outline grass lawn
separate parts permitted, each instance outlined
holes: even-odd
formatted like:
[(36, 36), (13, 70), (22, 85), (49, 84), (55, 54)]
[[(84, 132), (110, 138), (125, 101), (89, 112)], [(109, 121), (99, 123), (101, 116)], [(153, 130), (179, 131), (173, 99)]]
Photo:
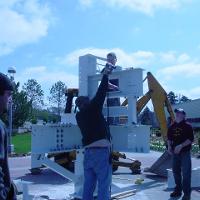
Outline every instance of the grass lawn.
[(29, 133), (25, 133), (23, 134), (12, 136), (12, 144), (14, 144), (14, 149), (15, 153), (24, 154), (22, 153), (27, 153), (31, 151), (31, 134)]

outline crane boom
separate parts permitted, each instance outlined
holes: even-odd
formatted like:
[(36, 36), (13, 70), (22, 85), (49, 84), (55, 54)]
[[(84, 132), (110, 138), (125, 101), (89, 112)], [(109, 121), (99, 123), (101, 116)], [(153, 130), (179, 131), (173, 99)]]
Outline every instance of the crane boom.
[[(156, 115), (160, 128), (161, 132), (161, 134), (166, 145), (167, 141), (167, 135), (168, 123), (165, 112), (167, 110), (169, 114), (171, 122), (172, 123), (173, 123), (175, 119), (173, 111), (170, 103), (168, 99), (166, 91), (163, 88), (153, 75), (149, 72), (148, 71), (146, 79), (144, 80), (147, 80), (148, 84), (149, 91), (142, 97), (137, 101), (137, 114), (139, 114), (151, 99), (154, 109), (154, 111)], [(166, 176), (167, 174), (167, 170), (165, 169), (171, 168), (171, 157), (166, 150), (157, 161), (149, 168), (146, 171), (152, 172), (162, 176)], [(128, 100), (126, 99), (122, 104), (122, 106), (126, 106), (128, 104)]]
[[(154, 108), (154, 111), (155, 113), (160, 126), (161, 132), (162, 137), (165, 142), (167, 141), (167, 119), (165, 113), (165, 108), (166, 108), (168, 112), (172, 123), (175, 119), (174, 114), (170, 103), (167, 97), (167, 93), (166, 92), (160, 84), (152, 74), (153, 73), (148, 72), (147, 75), (148, 76), (144, 79), (147, 79), (149, 91), (142, 97), (137, 101), (137, 114), (139, 114), (147, 104), (149, 101), (150, 100), (151, 100)], [(126, 106), (128, 103), (127, 98), (122, 104), (122, 106)]]
[[(167, 128), (168, 130), (167, 123), (168, 125), (167, 120), (165, 112), (168, 111), (172, 124), (175, 119), (173, 111), (170, 103), (167, 97), (167, 93), (166, 92), (161, 85), (152, 74), (152, 73), (148, 72), (146, 77), (145, 80), (147, 80), (148, 84), (149, 91), (137, 101), (136, 108), (137, 110), (137, 114), (141, 113), (141, 112), (146, 105), (151, 100), (153, 105), (156, 116), (160, 126), (161, 134), (165, 143), (167, 142)], [(167, 174), (167, 168), (171, 168), (171, 158), (166, 150), (161, 157), (149, 168), (148, 167), (148, 171), (155, 173), (162, 176), (166, 176)], [(70, 114), (72, 106), (72, 98), (78, 95), (78, 89), (68, 89), (66, 95), (68, 98), (66, 106), (66, 109)], [(128, 100), (126, 99), (122, 104), (122, 106), (124, 106), (128, 105)], [(114, 165), (118, 166), (122, 164), (116, 161)], [(120, 157), (115, 153), (120, 153), (118, 152), (113, 152), (115, 156)], [(131, 164), (130, 162), (129, 165)]]
[(167, 128), (168, 130), (167, 123), (168, 125), (167, 120), (165, 113), (165, 107), (169, 113), (170, 119), (171, 117), (171, 122), (173, 122), (175, 120), (173, 111), (167, 96), (167, 94), (166, 92), (160, 84), (150, 72), (148, 72), (147, 75), (148, 86), (149, 88), (151, 98), (155, 113), (160, 126), (162, 136), (164, 141), (166, 142), (167, 140)]

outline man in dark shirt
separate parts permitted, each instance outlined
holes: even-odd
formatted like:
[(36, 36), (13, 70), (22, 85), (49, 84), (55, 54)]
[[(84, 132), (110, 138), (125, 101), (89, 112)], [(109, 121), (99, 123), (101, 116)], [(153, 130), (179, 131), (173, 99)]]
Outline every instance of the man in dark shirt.
[[(8, 164), (8, 151), (7, 134), (4, 123), (3, 123), (0, 118), (0, 200), (16, 200), (16, 198), (13, 186), (12, 187), (10, 176)], [(10, 96), (11, 98), (11, 93), (13, 89), (11, 81), (9, 80), (7, 76), (1, 73), (0, 74), (0, 117), (2, 117), (3, 113), (7, 111), (7, 107)]]
[(179, 108), (180, 109), (175, 109), (176, 119), (176, 121), (169, 127), (168, 132), (168, 151), (173, 157), (173, 172), (176, 186), (174, 192), (172, 192), (170, 196), (173, 197), (179, 197), (182, 195), (182, 191), (184, 192), (184, 196), (183, 196), (182, 200), (190, 200), (191, 192), (191, 156), (190, 152), (192, 143), (194, 139), (192, 126), (185, 121), (186, 114), (183, 109)]
[(111, 148), (110, 133), (108, 125), (106, 121), (102, 112), (103, 106), (108, 88), (115, 88), (115, 86), (111, 85), (108, 80), (108, 76), (111, 72), (113, 68), (110, 64), (114, 66), (116, 62), (116, 57), (113, 56), (113, 63), (108, 63), (102, 72), (103, 76), (99, 87), (95, 97), (90, 101), (88, 97), (82, 96), (78, 97), (75, 103), (79, 110), (76, 116), (77, 123), (81, 131), (82, 135), (82, 143), (85, 148), (84, 159), (84, 175), (83, 200), (93, 200), (93, 194), (96, 187), (98, 181), (98, 200), (110, 200), (110, 193), (109, 189), (111, 184), (111, 178), (112, 174), (111, 165), (111, 160), (110, 158), (111, 154), (110, 150)]

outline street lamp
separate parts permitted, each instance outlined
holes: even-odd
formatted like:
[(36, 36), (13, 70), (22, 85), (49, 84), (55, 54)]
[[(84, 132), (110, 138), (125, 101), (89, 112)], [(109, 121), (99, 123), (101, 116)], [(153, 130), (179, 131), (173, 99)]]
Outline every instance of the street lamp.
[(14, 76), (16, 73), (16, 68), (13, 66), (8, 68), (8, 73), (10, 77), (11, 81), (14, 81)]
[[(14, 150), (14, 145), (11, 144), (12, 128), (13, 130), (12, 123), (12, 118), (13, 118), (12, 114), (13, 114), (12, 110), (12, 106), (13, 102), (12, 101), (12, 97), (9, 102), (9, 124), (8, 139), (8, 143), (9, 147), (8, 149), (9, 153), (12, 153)], [(14, 83), (14, 76), (16, 73), (16, 68), (14, 67), (9, 67), (7, 72), (8, 72), (9, 77), (12, 82)]]

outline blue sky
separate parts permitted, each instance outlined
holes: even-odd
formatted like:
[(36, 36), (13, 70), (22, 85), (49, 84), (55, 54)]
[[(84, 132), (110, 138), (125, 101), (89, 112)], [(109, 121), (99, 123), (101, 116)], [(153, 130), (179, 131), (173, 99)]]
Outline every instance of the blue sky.
[(30, 78), (35, 78), (40, 83), (47, 94), (52, 84), (59, 80), (64, 81), (68, 87), (76, 87), (78, 84), (78, 56), (90, 53), (103, 57), (110, 51), (115, 51), (118, 57), (118, 64), (124, 67), (141, 67), (145, 69), (144, 76), (147, 71), (151, 71), (161, 83), (167, 91), (173, 91), (178, 94), (183, 94), (193, 99), (200, 98), (200, 16), (199, 8), (200, 6), (200, 0), (108, 0), (34, 0), (0, 0), (0, 71), (5, 73), (10, 66), (15, 66), (17, 70), (16, 79), (22, 84)]

